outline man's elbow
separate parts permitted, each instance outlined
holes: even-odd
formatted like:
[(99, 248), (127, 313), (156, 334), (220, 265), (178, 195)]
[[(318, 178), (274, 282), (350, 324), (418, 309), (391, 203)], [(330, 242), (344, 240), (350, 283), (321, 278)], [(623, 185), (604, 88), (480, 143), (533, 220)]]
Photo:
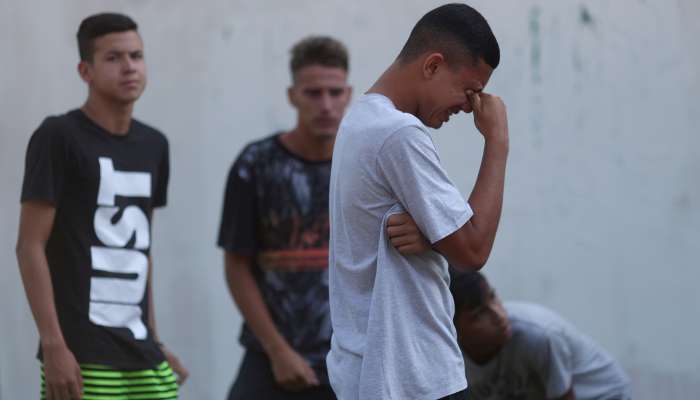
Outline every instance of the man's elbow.
[(486, 263), (489, 257), (491, 250), (489, 242), (478, 235), (476, 233), (471, 225), (465, 224), (464, 227), (441, 241), (434, 247), (444, 255), (455, 269), (465, 272), (480, 270)]
[(466, 251), (461, 253), (454, 259), (450, 259), (451, 266), (461, 272), (471, 272), (480, 271), (486, 263), (489, 257), (489, 252), (485, 251)]
[(29, 252), (29, 250), (30, 246), (26, 243), (27, 242), (22, 240), (18, 240), (15, 246), (15, 254), (17, 259), (21, 267), (21, 262), (26, 256)]
[(26, 240), (18, 240), (15, 247), (15, 253), (19, 269), (21, 269), (31, 264), (30, 262), (33, 258), (33, 254), (44, 250), (41, 246)]

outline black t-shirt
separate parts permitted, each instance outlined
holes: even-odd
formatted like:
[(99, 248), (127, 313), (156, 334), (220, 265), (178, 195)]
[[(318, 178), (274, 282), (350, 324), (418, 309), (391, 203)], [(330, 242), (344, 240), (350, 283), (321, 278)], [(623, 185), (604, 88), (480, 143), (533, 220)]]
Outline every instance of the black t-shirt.
[[(218, 245), (227, 251), (251, 257), (254, 263), (253, 272), (265, 302), (277, 327), (292, 347), (308, 360), (326, 382), (325, 357), (330, 347), (331, 326), (328, 299), (328, 247), (329, 231), (328, 196), (331, 161), (318, 162), (305, 160), (285, 149), (277, 134), (248, 145), (237, 158), (230, 171), (226, 188)], [(242, 344), (249, 349), (261, 351), (261, 346), (248, 327), (244, 325), (240, 339)]]
[(68, 346), (80, 363), (92, 363), (127, 369), (152, 368), (165, 359), (154, 340), (148, 327), (148, 262), (151, 240), (151, 215), (153, 208), (165, 205), (169, 171), (168, 141), (160, 132), (133, 119), (128, 133), (123, 136), (112, 135), (93, 122), (81, 110), (73, 110), (64, 115), (47, 118), (33, 134), (28, 145), (21, 201), (43, 201), (51, 203), (56, 209), (54, 224), (47, 243), (46, 250), (59, 322)]

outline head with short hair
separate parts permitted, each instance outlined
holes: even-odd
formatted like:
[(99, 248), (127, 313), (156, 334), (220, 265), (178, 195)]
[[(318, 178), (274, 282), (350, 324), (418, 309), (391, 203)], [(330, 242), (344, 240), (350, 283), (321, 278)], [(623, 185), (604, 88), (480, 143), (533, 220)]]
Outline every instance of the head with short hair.
[(472, 311), (484, 305), (488, 299), (491, 289), (484, 275), (479, 272), (453, 272), (450, 284), (450, 290), (452, 294), (455, 305), (455, 316), (464, 311)]
[(465, 273), (454, 273), (451, 280), (450, 288), (455, 304), (454, 324), (457, 330), (458, 338), (461, 347), (473, 361), (486, 361), (498, 352), (512, 335), (507, 313), (500, 300), (484, 276), (478, 272), (467, 272)]
[(132, 19), (125, 15), (113, 13), (102, 13), (87, 17), (81, 23), (77, 34), (78, 44), (81, 60), (77, 67), (82, 79), (88, 84), (89, 92), (88, 100), (99, 96), (102, 100), (94, 104), (102, 104), (110, 102), (126, 105), (133, 104), (140, 96), (145, 88), (147, 77), (142, 40), (137, 30), (137, 25)]
[(415, 25), (406, 43), (398, 56), (399, 61), (404, 63), (409, 62), (428, 52), (438, 52), (443, 54), (448, 64), (455, 66), (469, 62), (475, 64), (481, 59), (494, 70), (500, 62), (500, 51), (498, 43), (486, 19), (475, 9), (465, 4), (451, 3), (437, 8), (424, 15)]
[(291, 50), (290, 68), (292, 76), (292, 84), (288, 90), (288, 96), (290, 103), (297, 109), (297, 125), (296, 130), (317, 139), (330, 140), (334, 139), (346, 107), (349, 103), (352, 90), (347, 84), (348, 68), (348, 55), (346, 47), (338, 40), (325, 36), (310, 36), (295, 44)]
[(88, 17), (83, 20), (80, 25), (77, 34), (77, 39), (80, 58), (83, 61), (92, 61), (94, 53), (94, 41), (100, 37), (112, 33), (131, 31), (138, 31), (138, 26), (131, 18), (125, 15), (117, 13), (99, 13)]
[(438, 129), (454, 115), (462, 111), (469, 113), (473, 110), (467, 94), (481, 92), (487, 84), (493, 71), (500, 63), (500, 50), (494, 35), (484, 17), (471, 7), (464, 4), (447, 4), (428, 12), (417, 22), (394, 64), (394, 71), (398, 71), (403, 76), (401, 84), (403, 93), (410, 93), (410, 111), (427, 126)]
[(326, 67), (339, 68), (347, 72), (349, 71), (348, 60), (348, 53), (346, 47), (339, 41), (333, 38), (326, 36), (310, 36), (303, 39), (294, 45), (291, 50), (290, 71), (291, 71), (293, 80), (296, 80), (296, 75), (302, 68), (313, 65), (317, 65)]

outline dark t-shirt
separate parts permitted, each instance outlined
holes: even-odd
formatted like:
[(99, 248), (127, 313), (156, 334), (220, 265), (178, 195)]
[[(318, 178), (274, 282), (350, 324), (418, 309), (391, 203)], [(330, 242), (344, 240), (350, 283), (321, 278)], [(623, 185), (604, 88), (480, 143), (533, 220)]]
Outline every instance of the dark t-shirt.
[(67, 344), (79, 363), (99, 364), (125, 369), (153, 368), (165, 359), (155, 343), (148, 327), (148, 262), (151, 240), (151, 215), (153, 208), (165, 205), (169, 171), (168, 141), (160, 132), (133, 119), (127, 136), (112, 135), (93, 122), (81, 110), (73, 110), (64, 115), (47, 118), (31, 137), (27, 151), (21, 201), (47, 201), (57, 209), (46, 249), (58, 319)]
[[(320, 378), (327, 381), (325, 369), (325, 357), (330, 347), (331, 328), (328, 300), (328, 242), (329, 238), (328, 193), (331, 160), (318, 162), (304, 160), (284, 147), (277, 134), (248, 145), (237, 158), (230, 171), (226, 188), (218, 245), (227, 251), (252, 257), (253, 273), (273, 320), (283, 336), (320, 374)], [(261, 346), (248, 327), (244, 325), (240, 340), (247, 349), (262, 351)]]

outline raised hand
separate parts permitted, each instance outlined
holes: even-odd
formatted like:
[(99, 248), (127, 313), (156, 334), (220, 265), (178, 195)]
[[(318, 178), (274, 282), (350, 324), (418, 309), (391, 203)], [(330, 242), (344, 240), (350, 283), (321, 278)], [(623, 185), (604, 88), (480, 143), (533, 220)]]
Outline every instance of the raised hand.
[(507, 114), (505, 105), (500, 97), (486, 93), (478, 93), (471, 91), (466, 91), (467, 98), (474, 115), (474, 123), (486, 140), (496, 139), (508, 141), (508, 133)]

